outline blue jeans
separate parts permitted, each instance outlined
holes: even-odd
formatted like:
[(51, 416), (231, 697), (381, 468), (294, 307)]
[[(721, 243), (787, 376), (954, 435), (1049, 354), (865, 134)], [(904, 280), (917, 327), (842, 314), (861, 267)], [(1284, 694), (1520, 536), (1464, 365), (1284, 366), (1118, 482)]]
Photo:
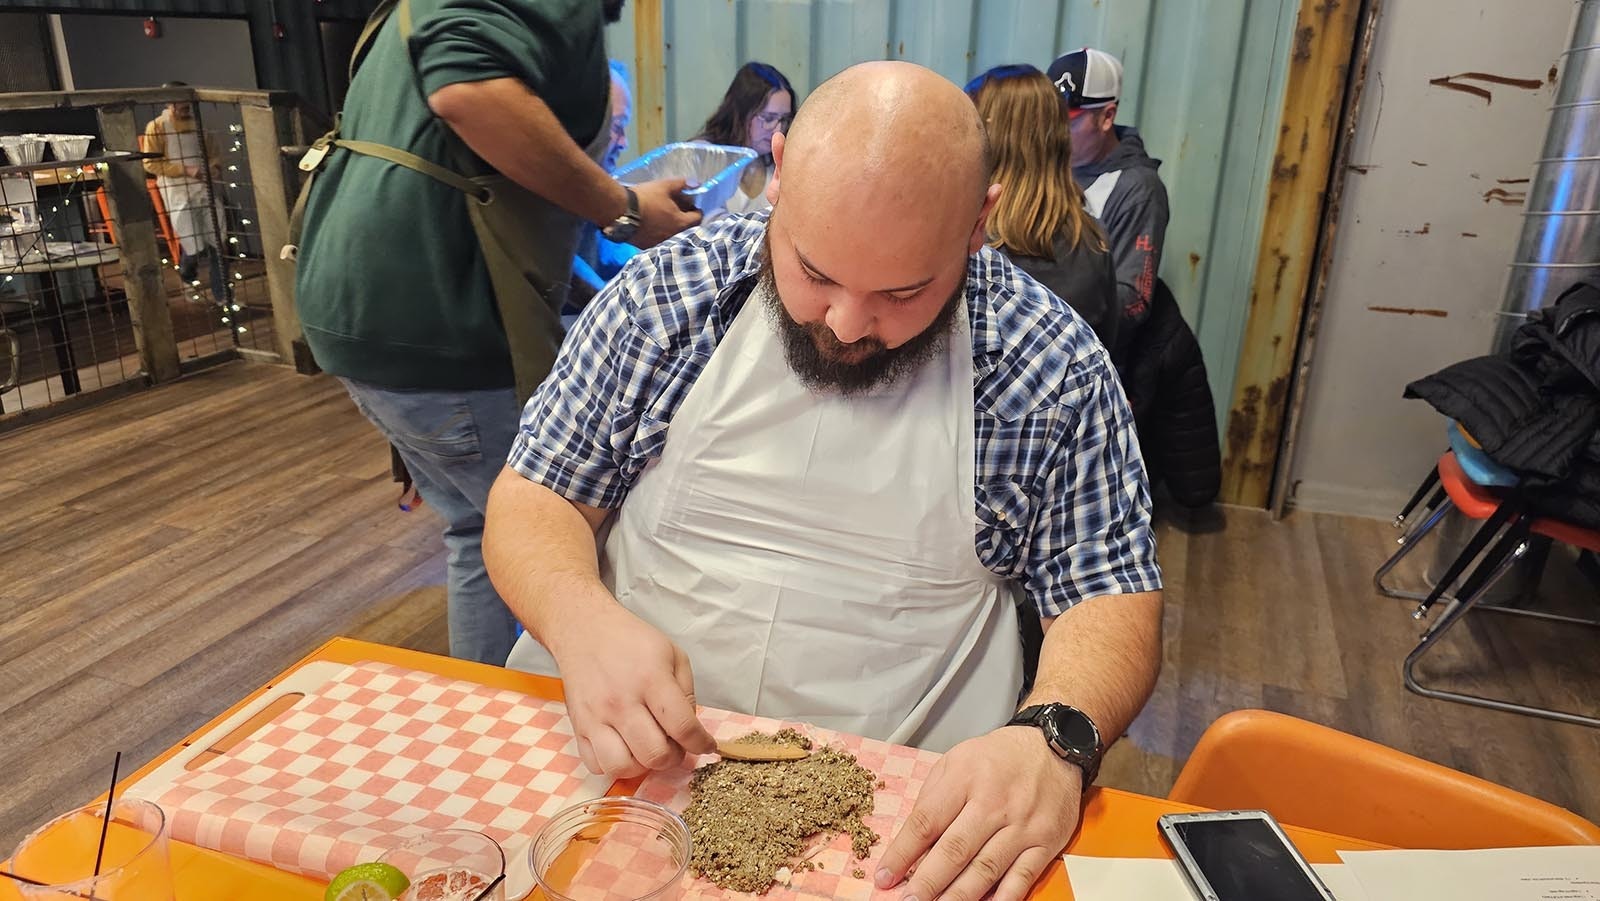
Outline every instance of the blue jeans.
[(517, 622), (490, 582), (482, 557), (482, 533), (489, 490), (505, 463), (518, 429), (520, 411), (512, 388), (464, 391), (432, 391), (391, 389), (347, 379), (341, 379), (358, 409), (373, 423), (398, 451), (426, 504), (446, 520), (442, 538), (448, 551), (447, 589), (450, 654), (455, 657), (503, 666), (517, 636)]

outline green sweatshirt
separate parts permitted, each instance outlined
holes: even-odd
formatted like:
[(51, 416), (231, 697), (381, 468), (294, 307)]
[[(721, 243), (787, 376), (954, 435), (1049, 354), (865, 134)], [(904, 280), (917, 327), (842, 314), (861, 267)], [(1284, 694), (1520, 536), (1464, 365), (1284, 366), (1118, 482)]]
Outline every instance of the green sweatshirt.
[[(333, 374), (392, 388), (450, 390), (505, 387), (513, 385), (511, 361), (487, 273), (471, 227), (465, 195), (422, 174), (380, 160), (336, 149), (323, 164), (307, 202), (297, 264), (296, 301), (305, 337), (320, 367)], [(398, 16), (392, 14), (372, 43), (347, 94), (341, 137), (393, 145), (472, 176), (490, 170), (428, 110), (424, 96), (452, 84), (514, 76), (542, 98), (580, 146), (588, 144), (610, 94), (599, 0), (412, 0), (414, 31), (410, 43), (415, 70), (398, 37)]]

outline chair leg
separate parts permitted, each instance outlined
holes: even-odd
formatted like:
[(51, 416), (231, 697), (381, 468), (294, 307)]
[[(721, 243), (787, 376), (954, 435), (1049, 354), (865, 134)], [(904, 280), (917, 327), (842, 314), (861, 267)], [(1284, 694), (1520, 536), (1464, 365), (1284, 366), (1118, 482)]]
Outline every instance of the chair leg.
[(1412, 614), (1413, 619), (1422, 620), (1438, 600), (1446, 594), (1472, 562), (1507, 525), (1517, 520), (1518, 514), (1514, 506), (1508, 502), (1500, 504), (1469, 541), (1461, 553), (1449, 566), (1433, 588)]
[(1413, 510), (1427, 493), (1438, 485), (1440, 481), (1440, 474), (1436, 465), (1414, 493), (1393, 521), (1393, 526), (1398, 529), (1402, 527)]
[(1458, 598), (1451, 600), (1442, 615), (1426, 630), (1418, 644), (1406, 658), (1403, 668), (1403, 678), (1407, 689), (1420, 696), (1573, 724), (1600, 728), (1600, 718), (1469, 694), (1427, 687), (1420, 683), (1415, 674), (1415, 666), (1437, 642), (1476, 605), (1476, 601), (1513, 567), (1528, 551), (1528, 534), (1524, 523), (1517, 523), (1500, 541), (1469, 578)]
[(1599, 592), (1600, 590), (1600, 555), (1595, 552), (1586, 550), (1579, 556), (1578, 567), (1580, 572), (1586, 576)]
[(1442, 522), (1454, 505), (1447, 496), (1432, 501), (1425, 510), (1430, 511), (1425, 518), (1401, 535), (1398, 540), (1399, 546), (1392, 556), (1374, 573), (1373, 582), (1375, 589), (1384, 596), (1395, 598), (1420, 601), (1427, 597), (1428, 593), (1391, 586), (1385, 582), (1385, 577), (1420, 544), (1423, 539)]

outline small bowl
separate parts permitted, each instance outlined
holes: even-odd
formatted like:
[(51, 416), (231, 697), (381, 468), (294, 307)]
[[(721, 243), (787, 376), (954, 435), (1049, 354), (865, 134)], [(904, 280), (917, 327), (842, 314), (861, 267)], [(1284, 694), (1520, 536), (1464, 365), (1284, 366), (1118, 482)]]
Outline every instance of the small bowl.
[(12, 165), (29, 165), (41, 162), (47, 142), (42, 135), (24, 134), (22, 135), (0, 135), (0, 148), (4, 149), (6, 157), (10, 159)]
[(676, 813), (658, 804), (634, 797), (606, 797), (577, 804), (556, 814), (540, 831), (529, 848), (529, 864), (537, 884), (551, 901), (583, 901), (598, 897), (624, 901), (659, 901), (678, 890), (690, 859), (690, 836), (686, 824)]
[(67, 162), (80, 160), (86, 157), (94, 136), (90, 135), (50, 134), (39, 136), (47, 141), (57, 161)]

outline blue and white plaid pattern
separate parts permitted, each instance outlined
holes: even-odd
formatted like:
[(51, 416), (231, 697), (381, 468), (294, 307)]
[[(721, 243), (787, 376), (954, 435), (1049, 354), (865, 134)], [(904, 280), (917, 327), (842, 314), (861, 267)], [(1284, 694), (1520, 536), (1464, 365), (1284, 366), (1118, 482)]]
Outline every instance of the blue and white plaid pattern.
[[(983, 249), (969, 264), (967, 285), (974, 363), (976, 486), (975, 549), (992, 572), (1018, 581), (1042, 616), (1053, 616), (1087, 598), (1157, 590), (1162, 587), (1150, 517), (1149, 493), (1130, 409), (1108, 356), (1086, 324), (1067, 306), (993, 250)], [(587, 308), (568, 337), (552, 373), (527, 404), (508, 465), (573, 502), (604, 508), (618, 507), (648, 462), (661, 453), (674, 414), (758, 280), (766, 217), (726, 218), (636, 257)]]

